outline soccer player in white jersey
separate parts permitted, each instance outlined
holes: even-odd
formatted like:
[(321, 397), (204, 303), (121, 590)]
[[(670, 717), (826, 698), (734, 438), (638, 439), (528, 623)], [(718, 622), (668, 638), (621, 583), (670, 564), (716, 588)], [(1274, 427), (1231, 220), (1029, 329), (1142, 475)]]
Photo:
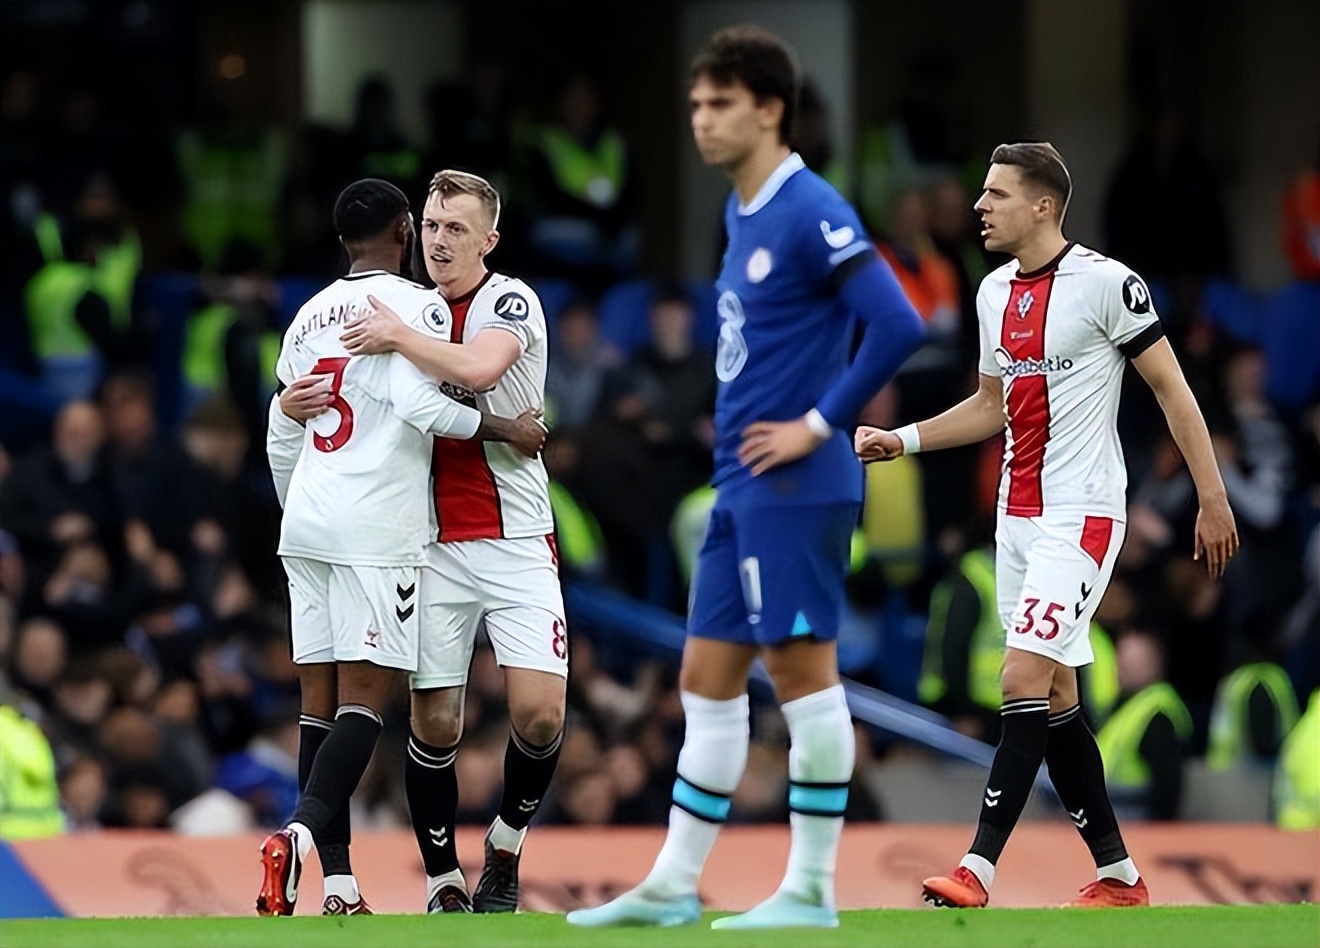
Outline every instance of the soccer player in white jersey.
[[(404, 774), (412, 819), (428, 878), (428, 912), (512, 912), (518, 901), (518, 862), (529, 822), (539, 808), (558, 761), (566, 705), (567, 635), (545, 468), (540, 460), (523, 457), (501, 445), (436, 440), (433, 470), (435, 541), (427, 545), (420, 595), (423, 628), (420, 667), (412, 679), (412, 728)], [(453, 313), (447, 334), (439, 337), (407, 327), (383, 299), (372, 316), (349, 325), (342, 338), (351, 353), (399, 352), (439, 381), (456, 399), (507, 415), (543, 408), (547, 356), (547, 324), (537, 295), (522, 281), (488, 271), (484, 260), (498, 242), (499, 194), (486, 180), (450, 169), (434, 176), (422, 216), (420, 247), (427, 271)], [(505, 675), (511, 726), (501, 807), (486, 837), (484, 871), (470, 897), (453, 840), (459, 792), (454, 767), (462, 732), (465, 688), (478, 628), (483, 624)]]
[(368, 178), (349, 185), (335, 202), (334, 223), (351, 261), (349, 273), (304, 303), (285, 334), (276, 371), (286, 385), (307, 374), (328, 376), (329, 409), (305, 429), (286, 418), (273, 400), (267, 447), (283, 512), (279, 550), (289, 577), (293, 661), (299, 666), (303, 697), (303, 764), (310, 764), (298, 806), (288, 825), (264, 840), (261, 851), (264, 873), (256, 908), (261, 915), (293, 914), (302, 860), (338, 819), (342, 819), (343, 864), (327, 866), (327, 912), (354, 915), (366, 910), (347, 862), (347, 803), (369, 761), (381, 729), (381, 713), (400, 675), (418, 669), (418, 585), (427, 522), (425, 480), (430, 461), (432, 433), (462, 440), (478, 437), (511, 441), (533, 456), (543, 443), (543, 427), (529, 415), (514, 421), (488, 416), (443, 394), (432, 380), (399, 355), (353, 356), (339, 342), (342, 327), (369, 308), (368, 296), (392, 301), (423, 332), (448, 328), (448, 308), (430, 292), (398, 275), (414, 240), (407, 199), (393, 184)]
[(1115, 423), (1125, 362), (1129, 359), (1153, 390), (1195, 482), (1199, 503), (1193, 555), (1217, 578), (1238, 548), (1238, 536), (1204, 421), (1164, 333), (1144, 282), (1125, 265), (1065, 239), (1061, 230), (1072, 182), (1059, 153), (1048, 143), (1021, 143), (996, 147), (976, 209), (986, 247), (1016, 258), (984, 278), (977, 299), (981, 354), (978, 392), (934, 418), (891, 431), (862, 426), (855, 434), (855, 450), (864, 461), (884, 461), (906, 454), (969, 445), (1007, 429), (998, 505), (996, 576), (1000, 617), (1008, 638), (1002, 673), (1002, 736), (988, 778), (975, 840), (953, 875), (925, 879), (922, 895), (939, 906), (980, 907), (987, 904), (997, 860), (1022, 811), (1043, 758), (1058, 794), (1095, 859), (1097, 875), (1069, 905), (1084, 907), (1146, 905), (1149, 894), (1123, 842), (1106, 790), (1101, 756), (1079, 706), (1076, 668), (1093, 660), (1087, 629), (1111, 576), (1124, 537), (1126, 472)]

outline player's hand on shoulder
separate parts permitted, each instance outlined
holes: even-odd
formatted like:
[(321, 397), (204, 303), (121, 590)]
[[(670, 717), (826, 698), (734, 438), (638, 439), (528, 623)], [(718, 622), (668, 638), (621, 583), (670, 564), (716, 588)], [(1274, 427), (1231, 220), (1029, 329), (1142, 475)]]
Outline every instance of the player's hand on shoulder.
[(759, 421), (747, 426), (742, 432), (742, 440), (739, 450), (739, 460), (755, 477), (775, 467), (797, 460), (814, 450), (826, 439), (814, 432), (804, 417), (784, 422)]
[(1228, 562), (1238, 551), (1239, 539), (1234, 517), (1226, 496), (1222, 494), (1210, 499), (1203, 499), (1196, 519), (1194, 559), (1204, 561), (1207, 571), (1211, 578), (1218, 578), (1223, 574)]
[(536, 458), (544, 447), (547, 433), (547, 427), (542, 419), (543, 413), (540, 409), (530, 409), (520, 414), (515, 420), (517, 431), (516, 437), (511, 440), (512, 446), (528, 458)]
[(865, 463), (891, 460), (900, 456), (904, 453), (902, 441), (893, 431), (869, 426), (859, 426), (854, 435), (854, 449), (859, 459)]
[(280, 394), (279, 401), (282, 412), (291, 419), (303, 423), (322, 414), (327, 409), (332, 398), (333, 377), (325, 374), (308, 374), (297, 379)]
[(369, 293), (367, 299), (372, 308), (367, 315), (348, 323), (340, 337), (340, 341), (352, 355), (372, 355), (394, 351), (398, 345), (399, 333), (407, 328), (396, 311)]

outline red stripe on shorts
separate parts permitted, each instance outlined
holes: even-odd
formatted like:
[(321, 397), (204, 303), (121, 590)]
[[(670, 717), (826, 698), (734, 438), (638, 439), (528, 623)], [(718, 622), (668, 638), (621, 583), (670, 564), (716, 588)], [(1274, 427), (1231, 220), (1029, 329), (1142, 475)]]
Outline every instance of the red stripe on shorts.
[(1111, 541), (1113, 529), (1113, 522), (1112, 518), (1087, 516), (1085, 520), (1081, 540), (1081, 548), (1094, 560), (1098, 567), (1103, 565), (1103, 561)]

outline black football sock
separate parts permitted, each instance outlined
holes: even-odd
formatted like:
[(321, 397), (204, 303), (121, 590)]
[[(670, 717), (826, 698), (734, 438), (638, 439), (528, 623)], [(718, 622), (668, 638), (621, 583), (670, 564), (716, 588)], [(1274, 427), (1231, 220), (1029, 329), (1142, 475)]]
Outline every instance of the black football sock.
[(562, 729), (548, 745), (538, 747), (528, 743), (511, 727), (504, 762), (504, 788), (499, 815), (501, 821), (513, 829), (521, 831), (526, 828), (539, 808), (555, 772), (562, 744)]
[(305, 790), (290, 821), (301, 823), (309, 829), (318, 848), (328, 828), (342, 807), (346, 812), (351, 797), (368, 765), (382, 729), (382, 720), (377, 713), (362, 705), (345, 705), (338, 710), (334, 725), (315, 755)]
[[(321, 838), (317, 840), (317, 852), (321, 863), (323, 876), (352, 874), (349, 852), (351, 834), (349, 809), (346, 805), (340, 809), (323, 830)], [(304, 713), (300, 717), (299, 775), (299, 792), (305, 792), (316, 754), (333, 727), (333, 721)]]
[(1102, 758), (1096, 741), (1078, 705), (1050, 717), (1045, 755), (1049, 776), (1070, 818), (1089, 848), (1098, 867), (1120, 862), (1128, 856), (1107, 791)]
[(427, 875), (437, 877), (460, 867), (454, 837), (458, 800), (458, 785), (454, 765), (458, 751), (458, 745), (442, 748), (427, 744), (414, 734), (410, 734), (405, 765), (405, 786), (412, 824)]
[(1045, 751), (1049, 704), (1048, 697), (1006, 700), (1001, 707), (1002, 731), (982, 800), (978, 829), (969, 853), (981, 856), (992, 864), (996, 863), (1028, 799)]

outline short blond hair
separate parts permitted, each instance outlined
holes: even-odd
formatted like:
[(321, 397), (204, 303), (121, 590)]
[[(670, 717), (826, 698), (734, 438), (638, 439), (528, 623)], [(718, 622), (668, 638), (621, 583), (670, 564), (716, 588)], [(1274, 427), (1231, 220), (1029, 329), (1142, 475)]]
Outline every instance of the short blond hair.
[(469, 194), (477, 197), (485, 209), (490, 219), (490, 226), (493, 231), (498, 227), (501, 205), (501, 199), (499, 193), (489, 181), (477, 175), (454, 169), (447, 169), (437, 172), (432, 178), (428, 192), (428, 199), (433, 195), (438, 195), (442, 201), (457, 194)]

